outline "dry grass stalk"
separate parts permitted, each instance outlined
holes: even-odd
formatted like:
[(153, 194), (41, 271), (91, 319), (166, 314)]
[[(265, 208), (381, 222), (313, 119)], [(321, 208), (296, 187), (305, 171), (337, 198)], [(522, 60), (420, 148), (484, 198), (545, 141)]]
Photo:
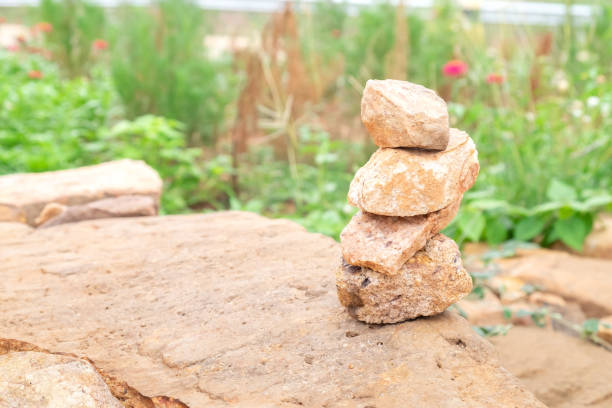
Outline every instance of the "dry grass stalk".
[(385, 65), (385, 77), (400, 80), (406, 80), (407, 76), (409, 53), (410, 44), (409, 41), (409, 31), (407, 25), (407, 21), (403, 1), (400, 1), (396, 7), (395, 20), (395, 28), (394, 43), (393, 47), (386, 58)]

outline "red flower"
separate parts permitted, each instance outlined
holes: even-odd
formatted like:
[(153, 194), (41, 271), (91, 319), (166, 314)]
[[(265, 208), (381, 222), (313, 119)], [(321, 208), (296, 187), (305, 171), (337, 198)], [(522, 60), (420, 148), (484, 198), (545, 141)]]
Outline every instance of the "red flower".
[(7, 20), (3, 17), (0, 17), (0, 24), (7, 22), (5, 21)]
[(99, 51), (106, 50), (108, 47), (108, 42), (102, 39), (96, 39), (93, 43), (93, 47), (94, 49)]
[(503, 75), (496, 73), (491, 73), (487, 76), (486, 81), (487, 83), (492, 84), (501, 84), (505, 82), (505, 78)]
[(53, 25), (47, 22), (38, 22), (34, 27), (34, 31), (37, 32), (49, 33), (50, 32), (53, 30)]
[(43, 75), (41, 71), (37, 70), (32, 70), (28, 72), (28, 77), (32, 79), (39, 79), (43, 78)]
[(20, 48), (19, 44), (12, 44), (5, 47), (7, 51), (12, 52), (18, 52)]
[(451, 60), (446, 63), (443, 68), (442, 71), (445, 76), (452, 77), (458, 77), (463, 75), (468, 71), (468, 67), (466, 63), (460, 60)]

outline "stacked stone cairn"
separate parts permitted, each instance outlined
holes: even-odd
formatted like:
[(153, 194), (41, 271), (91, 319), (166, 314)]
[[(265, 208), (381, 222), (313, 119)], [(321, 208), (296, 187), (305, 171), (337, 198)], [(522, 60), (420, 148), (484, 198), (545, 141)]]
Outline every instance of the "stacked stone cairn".
[(361, 100), (361, 119), (376, 144), (379, 148), (356, 174), (350, 185), (348, 199), (350, 204), (360, 209), (341, 233), (343, 261), (336, 274), (338, 296), (340, 301), (356, 319), (369, 323), (394, 323), (418, 317), (438, 314), (470, 292), (472, 288), (471, 278), (462, 265), (461, 256), (457, 244), (439, 232), (456, 216), (464, 193), (473, 185), (479, 171), (477, 151), (471, 138), (463, 131), (449, 127), (449, 117), (446, 103), (433, 91), (419, 85), (397, 80), (368, 80)]

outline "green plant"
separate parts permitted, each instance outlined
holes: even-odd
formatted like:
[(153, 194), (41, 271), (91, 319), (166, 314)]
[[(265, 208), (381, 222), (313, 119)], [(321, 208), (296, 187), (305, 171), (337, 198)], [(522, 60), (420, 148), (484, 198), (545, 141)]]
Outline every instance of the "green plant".
[[(4, 54), (0, 53), (0, 100), (2, 104), (0, 111), (0, 174), (15, 172), (32, 172), (61, 169), (89, 164), (96, 161), (90, 150), (98, 141), (98, 130), (104, 127), (112, 113), (113, 88), (107, 76), (97, 76), (91, 79), (79, 78), (65, 80), (60, 77), (56, 65), (37, 55), (26, 55)], [(30, 72), (38, 72), (43, 78), (29, 78)]]
[(148, 164), (157, 170), (164, 181), (164, 192), (162, 196), (162, 209), (164, 213), (175, 213), (189, 211), (189, 206), (197, 203), (204, 198), (208, 203), (214, 203), (218, 199), (216, 190), (210, 197), (206, 195), (212, 191), (204, 186), (202, 181), (207, 181), (207, 168), (202, 166), (202, 151), (198, 148), (187, 148), (182, 124), (173, 120), (150, 115), (146, 115), (131, 121), (120, 121), (109, 130), (100, 134), (94, 153), (99, 160), (112, 160), (118, 158), (128, 158), (144, 160)]
[(124, 6), (118, 12), (118, 19), (113, 38), (112, 63), (112, 75), (117, 91), (130, 119), (145, 114), (157, 114), (183, 122), (191, 143), (213, 143), (224, 125), (227, 106), (234, 98), (234, 83), (228, 60), (210, 60), (203, 45), (203, 11), (190, 0), (159, 0), (151, 7), (145, 8)]
[(49, 33), (43, 34), (44, 41), (53, 54), (53, 58), (57, 61), (68, 76), (72, 78), (88, 74), (91, 66), (96, 60), (95, 55), (96, 51), (101, 51), (95, 49), (95, 41), (105, 37), (105, 14), (103, 8), (83, 0), (42, 0), (39, 5), (40, 16), (43, 22), (51, 24)]
[(233, 199), (230, 208), (255, 211), (274, 216), (285, 216), (300, 223), (310, 230), (323, 233), (338, 238), (339, 234), (356, 210), (346, 204), (346, 196), (351, 178), (357, 163), (361, 162), (363, 155), (361, 146), (331, 139), (329, 134), (303, 126), (299, 131), (299, 144), (296, 167), (292, 170), (286, 162), (275, 160), (271, 149), (259, 149), (253, 152), (250, 160), (251, 164), (239, 169), (241, 184), (241, 196)]

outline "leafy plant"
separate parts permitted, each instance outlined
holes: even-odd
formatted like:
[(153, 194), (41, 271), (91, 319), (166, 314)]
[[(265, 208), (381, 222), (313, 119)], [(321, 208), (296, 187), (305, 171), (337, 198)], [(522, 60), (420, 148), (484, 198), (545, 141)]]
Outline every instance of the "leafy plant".
[(513, 326), (511, 323), (506, 325), (500, 325), (478, 326), (473, 326), (474, 331), (483, 337), (492, 337), (496, 336), (501, 335), (505, 336), (508, 332)]
[(58, 62), (67, 75), (72, 78), (88, 74), (91, 66), (96, 60), (94, 56), (96, 40), (102, 40), (105, 36), (105, 24), (106, 20), (103, 8), (83, 0), (41, 0), (39, 7), (40, 15), (43, 23), (49, 24), (47, 31), (43, 36), (46, 44), (53, 54), (54, 60)]
[(207, 57), (203, 44), (203, 11), (190, 0), (161, 0), (154, 2), (154, 7), (146, 8), (124, 6), (118, 12), (118, 20), (113, 37), (112, 68), (113, 81), (129, 118), (147, 114), (161, 115), (183, 122), (191, 143), (213, 143), (223, 127), (227, 106), (234, 96), (234, 81), (230, 70), (229, 61), (213, 60)]

